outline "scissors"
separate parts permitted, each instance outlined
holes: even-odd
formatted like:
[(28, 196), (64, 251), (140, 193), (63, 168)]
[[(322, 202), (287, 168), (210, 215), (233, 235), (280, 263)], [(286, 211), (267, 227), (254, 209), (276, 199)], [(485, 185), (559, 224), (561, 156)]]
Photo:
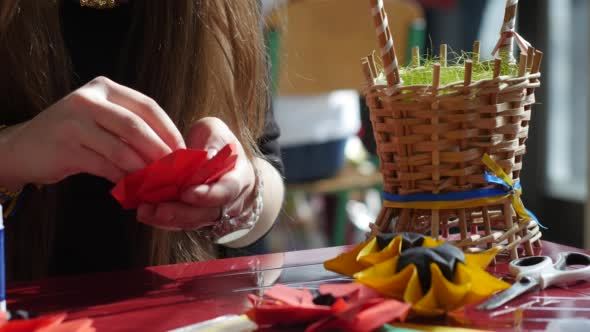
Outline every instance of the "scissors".
[(524, 293), (538, 289), (544, 289), (555, 284), (569, 283), (581, 280), (590, 280), (590, 256), (583, 253), (570, 252), (560, 253), (555, 264), (549, 256), (533, 256), (521, 258), (513, 261), (509, 264), (509, 269), (512, 275), (516, 276), (516, 282), (509, 288), (497, 294), (476, 307), (480, 310), (493, 310), (503, 305)]

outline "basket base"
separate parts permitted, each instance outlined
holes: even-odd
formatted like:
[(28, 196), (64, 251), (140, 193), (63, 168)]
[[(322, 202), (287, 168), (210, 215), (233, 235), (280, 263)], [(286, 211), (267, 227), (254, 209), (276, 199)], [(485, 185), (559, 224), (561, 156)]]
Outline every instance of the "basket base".
[(534, 220), (522, 220), (514, 212), (510, 200), (506, 200), (493, 205), (464, 209), (441, 210), (400, 209), (384, 207), (377, 218), (376, 222), (372, 227), (371, 235), (381, 232), (413, 232), (425, 234), (437, 238), (443, 238), (464, 250), (472, 252), (498, 247), (500, 252), (509, 253), (512, 259), (516, 259), (521, 255), (531, 256), (535, 254), (534, 246), (541, 247), (540, 239), (542, 235), (538, 225)]

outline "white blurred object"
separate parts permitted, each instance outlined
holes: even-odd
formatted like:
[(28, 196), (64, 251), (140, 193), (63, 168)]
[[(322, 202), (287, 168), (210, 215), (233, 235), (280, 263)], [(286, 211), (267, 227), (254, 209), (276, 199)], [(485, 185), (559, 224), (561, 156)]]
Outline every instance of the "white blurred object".
[(363, 232), (369, 232), (370, 228), (369, 225), (375, 221), (381, 207), (381, 196), (378, 190), (370, 189), (365, 192), (365, 203), (354, 200), (347, 201), (346, 209), (348, 218), (357, 229)]
[(368, 154), (362, 142), (358, 136), (353, 136), (348, 139), (345, 148), (345, 156), (347, 159), (357, 163), (360, 163), (368, 159)]
[(261, 0), (262, 6), (262, 11), (263, 15), (267, 15), (275, 9), (286, 4), (289, 0)]
[(170, 332), (220, 332), (224, 331), (247, 332), (257, 331), (258, 327), (257, 324), (252, 321), (245, 315), (225, 315), (207, 321), (194, 324), (169, 331)]
[(346, 205), (347, 216), (355, 227), (359, 230), (363, 232), (370, 232), (369, 224), (375, 221), (375, 216), (371, 214), (366, 204), (355, 200), (349, 200)]
[(505, 1), (493, 0), (495, 1), (487, 1), (487, 4), (483, 14), (482, 21), (479, 33), (479, 37), (481, 50), (481, 60), (488, 60), (492, 58), (491, 52), (492, 52), (500, 36), (500, 29), (502, 26), (506, 3)]
[(366, 192), (365, 197), (365, 201), (369, 210), (370, 210), (372, 214), (376, 217), (380, 211), (382, 207), (382, 193), (379, 191), (375, 189), (371, 189)]
[(277, 96), (274, 101), (274, 116), (281, 130), (279, 141), (281, 146), (285, 147), (309, 144), (318, 144), (346, 138), (357, 134), (361, 126), (359, 93), (354, 90), (340, 90), (325, 94), (313, 96)]
[(586, 332), (590, 331), (590, 319), (574, 318), (564, 318), (562, 319), (557, 319), (553, 320), (547, 325), (546, 330), (548, 332)]

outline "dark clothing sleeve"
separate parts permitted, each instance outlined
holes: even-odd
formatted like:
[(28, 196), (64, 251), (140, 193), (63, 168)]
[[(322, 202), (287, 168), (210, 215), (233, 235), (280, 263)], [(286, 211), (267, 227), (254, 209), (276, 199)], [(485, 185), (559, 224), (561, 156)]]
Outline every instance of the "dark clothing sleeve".
[(274, 112), (272, 106), (265, 112), (265, 117), (263, 133), (261, 137), (258, 141), (258, 146), (260, 150), (265, 157), (267, 161), (277, 169), (282, 176), (284, 173), (284, 166), (282, 160), (278, 138), (280, 135), (280, 129), (274, 117)]

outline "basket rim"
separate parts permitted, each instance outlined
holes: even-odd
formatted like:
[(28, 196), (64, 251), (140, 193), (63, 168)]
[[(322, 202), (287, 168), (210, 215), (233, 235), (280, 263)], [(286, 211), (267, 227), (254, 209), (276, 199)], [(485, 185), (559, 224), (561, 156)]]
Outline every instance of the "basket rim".
[[(405, 90), (420, 90), (437, 91), (441, 91), (456, 88), (466, 89), (466, 90), (480, 87), (482, 85), (490, 83), (503, 83), (510, 84), (529, 81), (541, 78), (541, 71), (536, 73), (528, 73), (522, 76), (512, 77), (514, 76), (504, 75), (493, 78), (474, 81), (466, 86), (465, 86), (463, 81), (455, 81), (439, 87), (435, 89), (432, 85), (425, 84), (407, 85), (399, 84), (393, 87), (386, 84), (376, 84), (364, 88), (365, 91), (378, 90), (386, 90), (394, 93)], [(390, 92), (388, 95), (392, 95)]]

